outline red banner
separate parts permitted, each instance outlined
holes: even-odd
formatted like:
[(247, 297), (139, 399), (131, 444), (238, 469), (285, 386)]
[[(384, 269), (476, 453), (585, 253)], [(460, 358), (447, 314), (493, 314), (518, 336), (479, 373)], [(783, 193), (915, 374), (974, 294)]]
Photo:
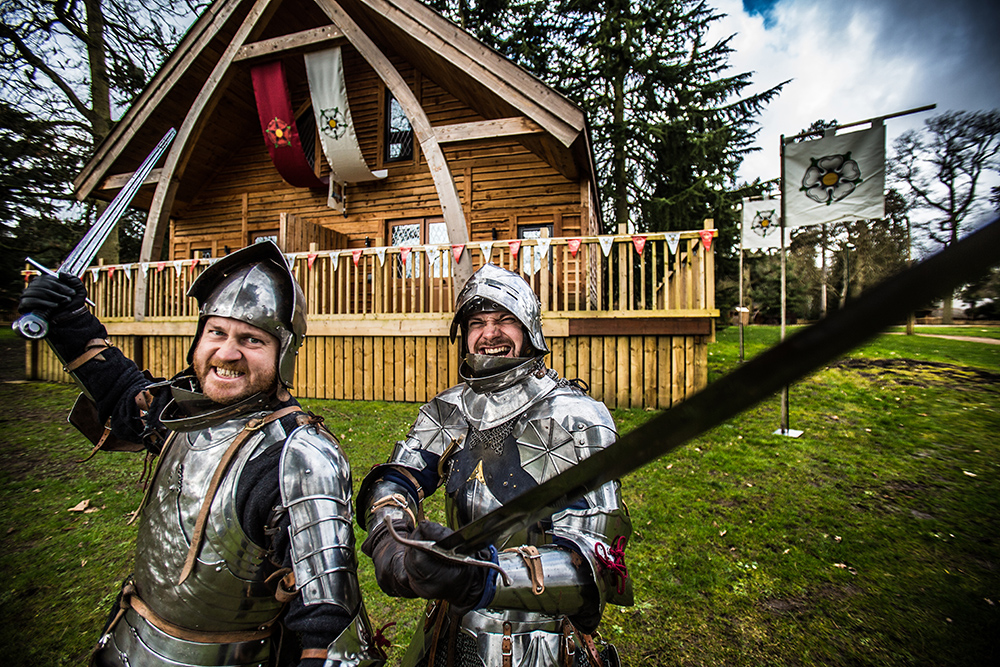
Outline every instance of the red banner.
[(452, 251), (455, 262), (459, 263), (464, 250), (465, 246), (464, 244), (456, 244), (451, 246)]
[(709, 250), (711, 247), (714, 234), (714, 230), (700, 230), (699, 233), (703, 245), (706, 250)]
[(358, 266), (361, 257), (364, 249), (356, 249), (351, 251), (352, 252), (353, 262), (355, 266)]
[(311, 188), (326, 187), (326, 183), (316, 176), (305, 155), (294, 119), (286, 77), (282, 60), (252, 66), (251, 72), (260, 124), (271, 159), (281, 176), (290, 184), (296, 187)]
[(512, 258), (516, 259), (521, 245), (521, 240), (513, 240), (509, 242)]

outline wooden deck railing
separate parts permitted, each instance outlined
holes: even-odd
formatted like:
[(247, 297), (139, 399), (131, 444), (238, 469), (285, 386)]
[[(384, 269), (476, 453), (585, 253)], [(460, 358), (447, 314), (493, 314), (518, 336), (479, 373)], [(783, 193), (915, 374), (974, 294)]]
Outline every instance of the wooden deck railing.
[[(675, 241), (663, 233), (595, 237), (522, 240), (519, 245), (506, 241), (468, 244), (461, 261), (471, 261), (475, 270), (488, 260), (521, 274), (532, 285), (546, 313), (585, 314), (611, 311), (626, 317), (703, 316), (714, 309), (714, 260), (710, 246), (715, 230), (678, 232)], [(310, 317), (364, 315), (444, 314), (452, 311), (455, 297), (452, 275), (455, 264), (452, 248), (445, 246), (419, 246), (411, 248), (389, 247), (295, 253), (289, 256), (296, 276), (305, 293)], [(134, 312), (133, 293), (141, 270), (148, 279), (146, 319), (154, 321), (187, 320), (197, 316), (196, 302), (184, 295), (195, 278), (208, 266), (210, 260), (181, 260), (153, 263), (94, 267), (86, 272), (84, 281), (95, 305), (95, 315), (108, 322), (133, 320)]]

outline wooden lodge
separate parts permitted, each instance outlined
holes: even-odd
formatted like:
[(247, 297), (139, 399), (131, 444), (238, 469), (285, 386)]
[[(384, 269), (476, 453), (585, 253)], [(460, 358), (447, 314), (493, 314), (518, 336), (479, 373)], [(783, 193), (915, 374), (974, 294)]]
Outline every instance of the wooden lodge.
[[(169, 127), (178, 131), (168, 151), (132, 203), (149, 214), (139, 263), (90, 268), (84, 281), (115, 343), (158, 376), (182, 369), (197, 315), (194, 300), (184, 297), (188, 285), (213, 259), (265, 237), (274, 239), (289, 257), (308, 300), (309, 334), (298, 360), (295, 394), (301, 397), (422, 402), (458, 381), (459, 352), (447, 337), (457, 288), (486, 260), (522, 273), (542, 300), (545, 334), (552, 350), (550, 365), (566, 377), (584, 379), (592, 395), (612, 406), (668, 407), (706, 384), (707, 345), (715, 318), (712, 221), (691, 221), (691, 231), (677, 234), (602, 235), (596, 178), (584, 115), (578, 107), (416, 0), (217, 0), (189, 30), (180, 45), (96, 152), (74, 183), (77, 197), (113, 198)], [(59, 362), (45, 345), (28, 344), (28, 377), (68, 382)], [(340, 77), (316, 77), (316, 56), (343, 69)], [(330, 78), (340, 82), (341, 102), (328, 108)]]

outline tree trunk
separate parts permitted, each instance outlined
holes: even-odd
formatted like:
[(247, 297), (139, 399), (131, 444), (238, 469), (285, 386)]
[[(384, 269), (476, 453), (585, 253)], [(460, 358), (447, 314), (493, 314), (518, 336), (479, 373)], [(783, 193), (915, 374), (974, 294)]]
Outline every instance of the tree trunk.
[[(105, 39), (105, 22), (103, 14), (102, 0), (85, 0), (86, 17), (88, 41), (87, 48), (90, 71), (91, 116), (90, 121), (96, 147), (107, 136), (112, 126), (111, 114), (110, 83), (107, 68), (107, 47)], [(119, 260), (119, 248), (118, 229), (117, 225), (97, 254), (96, 259), (103, 259), (106, 264), (117, 264)], [(95, 221), (107, 207), (107, 202), (98, 202), (95, 209)]]

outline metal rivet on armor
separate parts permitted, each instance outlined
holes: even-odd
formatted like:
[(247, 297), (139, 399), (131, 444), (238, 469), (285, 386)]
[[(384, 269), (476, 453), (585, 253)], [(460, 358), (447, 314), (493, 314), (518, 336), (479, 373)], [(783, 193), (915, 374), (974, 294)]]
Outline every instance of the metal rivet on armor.
[(215, 568), (217, 572), (221, 572), (223, 569), (224, 568), (220, 565)]
[(304, 473), (307, 474), (311, 474), (311, 469), (305, 469)]

